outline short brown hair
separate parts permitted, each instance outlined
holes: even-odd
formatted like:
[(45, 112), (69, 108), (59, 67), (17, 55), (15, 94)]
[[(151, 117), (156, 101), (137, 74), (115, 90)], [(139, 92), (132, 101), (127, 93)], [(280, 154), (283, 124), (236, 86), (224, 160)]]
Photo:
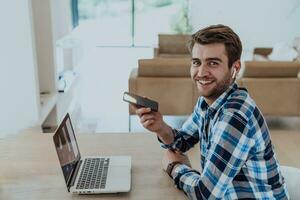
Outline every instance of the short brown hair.
[(204, 45), (206, 44), (219, 43), (223, 43), (225, 46), (226, 51), (228, 58), (228, 64), (230, 69), (232, 65), (235, 61), (236, 61), (240, 59), (242, 51), (242, 44), (239, 37), (230, 27), (224, 25), (218, 24), (220, 25), (212, 25), (205, 28), (201, 29), (194, 34), (193, 34), (189, 43), (189, 49), (191, 53), (194, 45), (197, 43)]

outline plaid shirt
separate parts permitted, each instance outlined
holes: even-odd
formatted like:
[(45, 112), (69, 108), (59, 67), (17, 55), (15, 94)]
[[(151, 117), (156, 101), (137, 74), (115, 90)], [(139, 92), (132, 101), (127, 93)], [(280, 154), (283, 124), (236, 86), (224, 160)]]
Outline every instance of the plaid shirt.
[(262, 115), (258, 108), (245, 89), (239, 88), (234, 82), (210, 107), (201, 96), (200, 97), (191, 115), (183, 125), (181, 129), (173, 131), (175, 138), (174, 142), (168, 145), (162, 144), (164, 148), (176, 149), (185, 152), (199, 142), (201, 151), (201, 160), (202, 172), (200, 173), (183, 164), (177, 166), (172, 173), (176, 186), (181, 189), (188, 195), (189, 199), (287, 199), (289, 198), (285, 182), (281, 174), (278, 162), (271, 142), (268, 128)]

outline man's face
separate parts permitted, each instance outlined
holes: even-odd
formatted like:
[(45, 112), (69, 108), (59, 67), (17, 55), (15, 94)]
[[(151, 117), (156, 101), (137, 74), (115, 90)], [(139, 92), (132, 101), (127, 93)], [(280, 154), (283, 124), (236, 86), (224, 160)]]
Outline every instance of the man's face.
[(228, 63), (228, 59), (225, 48), (224, 44), (220, 43), (216, 43), (204, 45), (199, 44), (195, 43), (192, 50), (191, 76), (196, 85), (201, 96), (203, 96), (208, 104), (210, 105), (229, 87), (233, 80), (232, 77), (232, 69), (229, 68)]

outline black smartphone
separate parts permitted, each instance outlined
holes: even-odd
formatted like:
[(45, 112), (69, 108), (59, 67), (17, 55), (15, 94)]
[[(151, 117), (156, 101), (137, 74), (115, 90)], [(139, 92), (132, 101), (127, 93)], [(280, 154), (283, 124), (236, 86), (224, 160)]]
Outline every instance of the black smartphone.
[(133, 104), (138, 107), (147, 107), (151, 108), (151, 111), (153, 111), (157, 112), (158, 110), (158, 102), (148, 99), (132, 93), (124, 92), (123, 96), (123, 100), (129, 103)]

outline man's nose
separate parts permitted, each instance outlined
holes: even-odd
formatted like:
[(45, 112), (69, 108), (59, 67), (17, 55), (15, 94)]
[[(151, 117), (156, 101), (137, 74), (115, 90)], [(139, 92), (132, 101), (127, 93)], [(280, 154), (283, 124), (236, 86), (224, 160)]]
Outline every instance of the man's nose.
[(202, 77), (207, 75), (208, 74), (207, 67), (203, 64), (202, 64), (198, 67), (197, 68), (197, 73), (196, 71), (197, 76)]

